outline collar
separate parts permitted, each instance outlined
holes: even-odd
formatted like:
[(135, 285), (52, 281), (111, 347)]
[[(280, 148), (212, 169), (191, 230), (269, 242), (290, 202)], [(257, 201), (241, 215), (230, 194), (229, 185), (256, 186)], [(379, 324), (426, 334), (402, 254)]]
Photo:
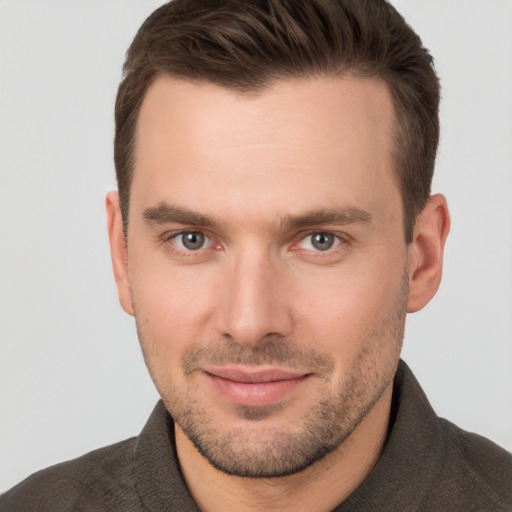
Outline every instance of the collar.
[(396, 503), (407, 503), (407, 510), (418, 510), (435, 484), (441, 472), (445, 450), (442, 429), (437, 417), (421, 387), (406, 363), (400, 360), (394, 381), (394, 385), (389, 435), (382, 454), (373, 470), (362, 484), (341, 504), (333, 512), (388, 510)]

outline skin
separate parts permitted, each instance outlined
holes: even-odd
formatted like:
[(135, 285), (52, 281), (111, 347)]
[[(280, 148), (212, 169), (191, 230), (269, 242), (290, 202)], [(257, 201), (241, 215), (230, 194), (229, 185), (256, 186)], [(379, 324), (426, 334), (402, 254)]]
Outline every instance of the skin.
[[(445, 198), (433, 195), (417, 220), (412, 244), (405, 245), (401, 201), (391, 158), (394, 113), (389, 93), (382, 81), (349, 77), (282, 80), (257, 94), (241, 95), (208, 83), (200, 85), (162, 76), (149, 88), (138, 119), (135, 171), (131, 192), (127, 242), (124, 238), (117, 193), (107, 195), (107, 212), (114, 270), (122, 308), (135, 317), (145, 360), (156, 386), (176, 422), (176, 443), (181, 468), (190, 492), (202, 510), (331, 510), (361, 484), (378, 460), (387, 434), (393, 379), (400, 353), (406, 312), (419, 310), (435, 295), (441, 276), (443, 247), (450, 226)], [(217, 372), (240, 372), (250, 378), (261, 371), (293, 372), (289, 391), (276, 395), (247, 384), (248, 403), (221, 392), (227, 380)], [(183, 231), (205, 237), (205, 244), (194, 251), (183, 245)], [(320, 251), (311, 238), (320, 233), (332, 235), (333, 247)]]

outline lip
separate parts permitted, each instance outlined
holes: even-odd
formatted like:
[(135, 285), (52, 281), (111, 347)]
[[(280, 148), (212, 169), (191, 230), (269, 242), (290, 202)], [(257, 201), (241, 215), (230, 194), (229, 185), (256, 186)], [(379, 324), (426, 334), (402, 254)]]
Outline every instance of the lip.
[(231, 368), (205, 369), (204, 374), (211, 384), (213, 388), (225, 398), (234, 404), (250, 407), (261, 407), (271, 405), (283, 399), (290, 394), (312, 375), (310, 374), (281, 369), (269, 369), (253, 371)]

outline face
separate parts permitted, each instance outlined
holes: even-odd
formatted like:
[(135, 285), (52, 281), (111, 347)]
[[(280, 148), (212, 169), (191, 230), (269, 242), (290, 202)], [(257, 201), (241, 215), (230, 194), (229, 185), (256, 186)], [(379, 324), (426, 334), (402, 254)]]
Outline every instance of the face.
[(135, 316), (146, 365), (181, 434), (185, 434), (212, 465), (227, 473), (242, 476), (280, 476), (300, 471), (333, 450), (339, 449), (389, 387), (400, 355), (408, 290), (406, 246), (404, 242), (402, 207), (391, 158), (393, 110), (388, 90), (380, 81), (350, 77), (281, 81), (257, 94), (241, 95), (210, 84), (197, 85), (162, 76), (149, 89), (138, 120), (135, 171), (131, 191), (127, 252), (127, 275), (124, 308)]

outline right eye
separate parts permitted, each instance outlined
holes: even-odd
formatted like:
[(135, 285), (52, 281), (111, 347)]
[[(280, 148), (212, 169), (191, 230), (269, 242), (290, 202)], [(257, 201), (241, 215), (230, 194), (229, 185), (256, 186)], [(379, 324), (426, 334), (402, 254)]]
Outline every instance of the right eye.
[(298, 245), (301, 249), (305, 249), (320, 252), (326, 252), (330, 250), (335, 248), (342, 243), (340, 237), (332, 233), (328, 232), (313, 232), (309, 234), (300, 241)]
[(172, 242), (180, 249), (187, 252), (196, 251), (210, 247), (213, 243), (210, 238), (206, 236), (203, 232), (199, 231), (183, 231), (171, 237)]

